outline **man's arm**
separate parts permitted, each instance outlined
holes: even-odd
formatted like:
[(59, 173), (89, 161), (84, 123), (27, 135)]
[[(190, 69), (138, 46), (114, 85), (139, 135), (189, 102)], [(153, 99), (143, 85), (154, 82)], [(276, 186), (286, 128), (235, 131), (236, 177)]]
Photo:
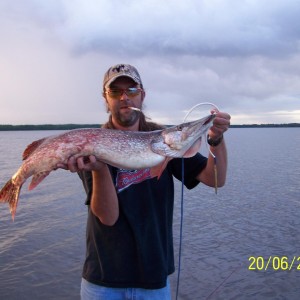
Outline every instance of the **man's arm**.
[(117, 220), (119, 216), (119, 211), (118, 200), (116, 192), (111, 176), (108, 166), (104, 163), (96, 160), (95, 156), (89, 156), (89, 160), (87, 162), (86, 157), (80, 157), (76, 160), (74, 157), (70, 157), (67, 165), (59, 165), (58, 167), (70, 170), (71, 172), (86, 171), (92, 171), (93, 185), (90, 207), (94, 215), (96, 215), (103, 224), (110, 226), (114, 225)]
[[(210, 147), (210, 149), (215, 156), (216, 157), (217, 179), (217, 186), (220, 187), (224, 186), (226, 180), (227, 166), (227, 152), (226, 147), (224, 139), (219, 146), (215, 147)], [(209, 186), (214, 187), (215, 185), (215, 164), (213, 156), (210, 153), (208, 159), (205, 169), (200, 172), (196, 178), (201, 182)]]
[[(226, 179), (227, 167), (227, 151), (225, 141), (223, 137), (224, 132), (228, 130), (230, 123), (230, 115), (226, 113), (222, 112), (217, 112), (216, 118), (214, 120), (213, 125), (210, 129), (208, 133), (212, 141), (217, 141), (220, 139), (222, 139), (218, 145), (210, 147), (211, 152), (215, 155), (216, 159), (217, 177), (217, 186), (222, 187), (225, 183)], [(200, 172), (196, 178), (203, 183), (214, 188), (215, 184), (215, 162), (213, 157), (210, 153), (208, 159), (205, 169)]]

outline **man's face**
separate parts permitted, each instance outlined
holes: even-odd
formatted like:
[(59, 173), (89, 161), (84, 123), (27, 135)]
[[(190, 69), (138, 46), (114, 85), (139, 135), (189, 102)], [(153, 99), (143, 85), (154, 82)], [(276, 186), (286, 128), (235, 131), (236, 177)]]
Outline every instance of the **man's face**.
[[(109, 89), (106, 91), (105, 98), (107, 102), (108, 110), (111, 112), (114, 125), (118, 124), (123, 127), (130, 127), (134, 125), (138, 122), (140, 113), (129, 108), (130, 107), (142, 108), (142, 103), (144, 99), (145, 94), (143, 90), (141, 90), (140, 86), (135, 83), (131, 78), (127, 77), (119, 77), (111, 84)], [(126, 90), (132, 88), (136, 88), (140, 89), (136, 91), (136, 93), (131, 94)], [(116, 93), (112, 92), (116, 91)], [(114, 95), (117, 94), (117, 96)]]

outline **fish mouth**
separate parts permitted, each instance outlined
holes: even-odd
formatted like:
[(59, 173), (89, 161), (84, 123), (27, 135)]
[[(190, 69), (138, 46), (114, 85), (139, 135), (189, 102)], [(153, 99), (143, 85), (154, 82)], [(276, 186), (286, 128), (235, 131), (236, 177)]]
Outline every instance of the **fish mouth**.
[(195, 135), (199, 137), (206, 131), (207, 131), (212, 124), (212, 122), (216, 116), (216, 114), (211, 114), (207, 116), (206, 116), (201, 119), (194, 121), (186, 123), (183, 123), (182, 126), (186, 125), (187, 127), (187, 129), (190, 134), (196, 131), (196, 133)]
[(212, 124), (212, 122), (215, 117), (215, 115), (211, 114), (199, 120), (186, 124), (187, 126), (186, 131), (184, 135), (188, 137), (186, 143), (178, 153), (180, 153), (182, 157), (190, 157), (196, 154), (199, 150), (201, 143), (202, 136), (208, 131)]
[(208, 116), (206, 121), (202, 124), (205, 125), (206, 125), (212, 121), (216, 116), (216, 114), (214, 113)]
[(207, 132), (212, 125), (212, 123), (215, 117), (215, 114), (211, 114), (199, 120), (194, 121), (187, 124), (187, 129), (186, 133), (192, 137), (192, 140), (196, 141), (198, 139), (206, 132)]
[[(152, 151), (156, 153), (164, 156), (173, 157), (191, 157), (186, 154), (193, 145), (203, 136), (210, 128), (215, 117), (215, 114), (211, 114), (198, 120), (190, 122), (183, 123), (179, 125), (170, 127), (163, 130), (160, 136), (152, 141)], [(189, 153), (194, 153), (193, 147)]]
[(187, 152), (199, 139), (199, 143), (200, 142), (202, 137), (209, 129), (212, 125), (213, 120), (216, 116), (216, 114), (211, 114), (207, 116), (206, 116), (201, 119), (191, 122), (182, 124), (181, 126), (187, 126), (185, 134), (186, 136), (190, 136), (190, 140), (186, 143), (186, 145), (182, 147), (181, 151), (180, 151), (182, 154)]

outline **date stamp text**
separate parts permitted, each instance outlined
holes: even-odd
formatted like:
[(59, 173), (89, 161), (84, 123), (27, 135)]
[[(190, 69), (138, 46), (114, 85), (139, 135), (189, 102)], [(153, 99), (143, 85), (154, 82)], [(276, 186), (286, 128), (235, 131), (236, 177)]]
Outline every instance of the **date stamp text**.
[(300, 256), (286, 257), (288, 256), (270, 256), (266, 258), (261, 256), (250, 256), (248, 260), (249, 260), (249, 263), (248, 270), (265, 271), (269, 270), (280, 271), (278, 270), (284, 271), (299, 270), (300, 272)]

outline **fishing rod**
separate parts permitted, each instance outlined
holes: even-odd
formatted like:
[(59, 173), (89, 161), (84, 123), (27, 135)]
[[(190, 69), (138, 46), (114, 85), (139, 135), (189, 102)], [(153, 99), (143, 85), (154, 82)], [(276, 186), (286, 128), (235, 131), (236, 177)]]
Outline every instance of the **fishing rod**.
[[(183, 157), (181, 158), (182, 164), (181, 185), (181, 194), (180, 215), (180, 221), (179, 240), (178, 261), (177, 283), (176, 288), (176, 300), (178, 299), (179, 289), (180, 278), (181, 268), (182, 246), (183, 227), (183, 223), (184, 195), (184, 159)], [(217, 111), (219, 111), (218, 107), (214, 104), (209, 102), (205, 102), (194, 105), (189, 111), (188, 111), (183, 120), (185, 123), (188, 117), (197, 107), (207, 105), (213, 106)], [(216, 161), (216, 157), (209, 148), (208, 146), (207, 139), (206, 140), (206, 146), (209, 152), (212, 156), (214, 158), (214, 162), (215, 184), (215, 190), (217, 194), (217, 174)]]

